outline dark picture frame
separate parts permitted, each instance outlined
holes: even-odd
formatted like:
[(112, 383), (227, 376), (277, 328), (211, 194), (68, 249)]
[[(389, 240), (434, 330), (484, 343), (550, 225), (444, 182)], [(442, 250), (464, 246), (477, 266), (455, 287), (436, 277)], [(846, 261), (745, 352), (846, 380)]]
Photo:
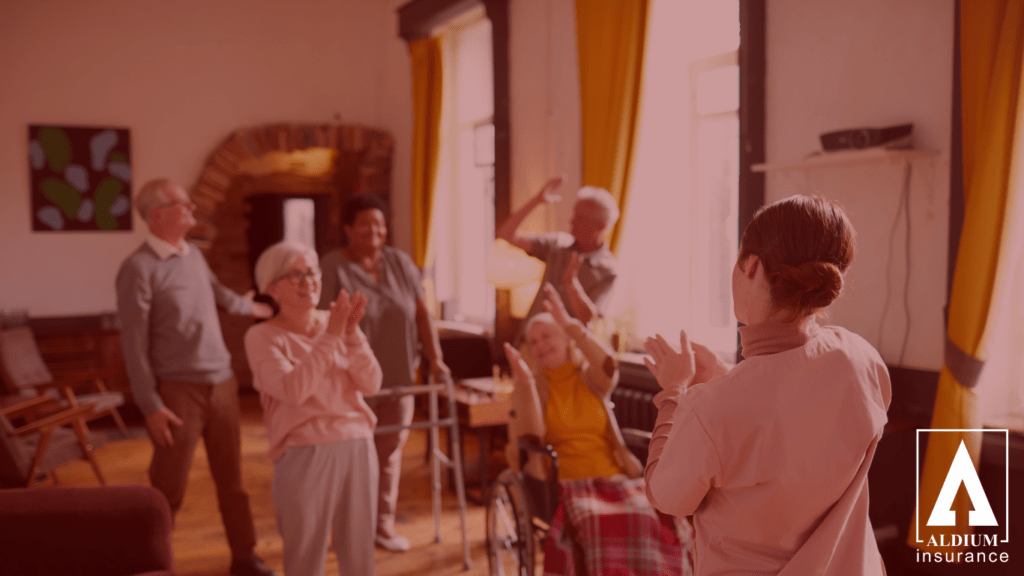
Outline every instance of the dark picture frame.
[(126, 128), (29, 125), (28, 134), (32, 231), (41, 232), (78, 231), (132, 231), (132, 216), (130, 144), (130, 131)]

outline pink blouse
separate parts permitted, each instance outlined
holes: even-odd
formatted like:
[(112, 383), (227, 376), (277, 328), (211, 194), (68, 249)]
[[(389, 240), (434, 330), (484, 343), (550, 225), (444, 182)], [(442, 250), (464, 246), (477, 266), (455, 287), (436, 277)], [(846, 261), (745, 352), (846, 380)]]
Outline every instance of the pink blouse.
[(811, 319), (799, 327), (775, 324), (739, 328), (746, 359), (727, 374), (688, 388), (664, 389), (655, 399), (659, 411), (646, 472), (649, 497), (657, 508), (677, 516), (693, 515), (696, 532), (695, 565), (697, 575), (743, 574), (786, 575), (876, 575), (885, 573), (868, 516), (867, 473), (883, 428), (891, 395), (889, 376), (881, 357), (864, 339), (840, 327), (820, 327)]
[(254, 378), (254, 386), (260, 393), (269, 440), (268, 457), (275, 461), (290, 446), (305, 446), (358, 438), (372, 438), (376, 417), (362, 397), (374, 394), (381, 389), (382, 371), (365, 337), (359, 329), (344, 338), (322, 332), (312, 337), (291, 332), (265, 321), (249, 329), (245, 337), (245, 347)]

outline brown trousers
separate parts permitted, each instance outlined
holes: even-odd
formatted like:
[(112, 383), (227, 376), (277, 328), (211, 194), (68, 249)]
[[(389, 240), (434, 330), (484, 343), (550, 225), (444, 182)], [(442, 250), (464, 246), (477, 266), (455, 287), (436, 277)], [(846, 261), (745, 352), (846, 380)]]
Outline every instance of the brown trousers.
[(195, 449), (200, 438), (204, 441), (211, 473), (215, 482), (218, 504), (233, 559), (245, 560), (251, 557), (256, 542), (255, 531), (247, 494), (242, 486), (238, 388), (237, 379), (231, 378), (215, 385), (168, 381), (159, 383), (158, 391), (165, 405), (184, 422), (182, 426), (171, 425), (173, 445), (166, 447), (155, 446), (149, 472), (151, 484), (165, 495), (175, 515), (182, 505)]

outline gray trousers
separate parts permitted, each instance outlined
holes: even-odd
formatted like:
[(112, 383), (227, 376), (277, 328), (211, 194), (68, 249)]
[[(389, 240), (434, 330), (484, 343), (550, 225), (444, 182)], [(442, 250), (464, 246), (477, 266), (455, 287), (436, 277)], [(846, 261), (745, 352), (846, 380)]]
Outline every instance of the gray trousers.
[(377, 455), (371, 439), (354, 439), (319, 445), (290, 447), (275, 462), (271, 493), (275, 508), (278, 527), (283, 543), (284, 576), (320, 576), (324, 574), (328, 546), (332, 542), (341, 575), (374, 575), (375, 526), (377, 509), (378, 471)]
[[(411, 431), (407, 428), (398, 432), (375, 435), (375, 441), (377, 457), (380, 464), (378, 511), (377, 530), (386, 535), (393, 533), (399, 488), (403, 450)], [(408, 425), (412, 422), (414, 415), (414, 396), (404, 396), (399, 398), (389, 398), (377, 401), (371, 405), (378, 419), (377, 427), (397, 424)]]

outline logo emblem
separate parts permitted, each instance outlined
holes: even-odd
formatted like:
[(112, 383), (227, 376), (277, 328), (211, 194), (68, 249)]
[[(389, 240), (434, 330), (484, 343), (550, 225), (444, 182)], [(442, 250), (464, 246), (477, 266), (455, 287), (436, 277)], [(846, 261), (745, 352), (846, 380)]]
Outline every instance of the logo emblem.
[(985, 491), (963, 440), (961, 440), (959, 447), (940, 491), (935, 505), (927, 522), (927, 526), (956, 526), (956, 513), (952, 508), (955, 497), (962, 483), (965, 487), (975, 509), (969, 512), (968, 522), (970, 526), (999, 526)]
[[(917, 479), (915, 539), (918, 543), (924, 543), (921, 534), (922, 524), (933, 527), (957, 525), (957, 512), (954, 508), (954, 502), (960, 487), (964, 487), (973, 509), (967, 512), (967, 525), (972, 527), (991, 526), (998, 526), (1002, 543), (1009, 541), (1009, 429), (917, 429), (917, 470), (921, 471), (921, 456), (920, 445), (921, 433), (929, 433), (934, 442), (941, 433), (955, 433), (961, 436), (966, 432), (973, 432), (983, 434), (999, 434), (1005, 447), (1005, 510), (994, 510), (965, 444), (962, 438), (947, 472), (937, 498), (929, 511), (922, 507), (920, 492), (920, 472)], [(954, 538), (963, 540), (967, 535), (954, 535)], [(990, 533), (993, 540), (999, 537)], [(989, 490), (999, 489), (989, 485)], [(961, 526), (964, 519), (960, 518)]]

